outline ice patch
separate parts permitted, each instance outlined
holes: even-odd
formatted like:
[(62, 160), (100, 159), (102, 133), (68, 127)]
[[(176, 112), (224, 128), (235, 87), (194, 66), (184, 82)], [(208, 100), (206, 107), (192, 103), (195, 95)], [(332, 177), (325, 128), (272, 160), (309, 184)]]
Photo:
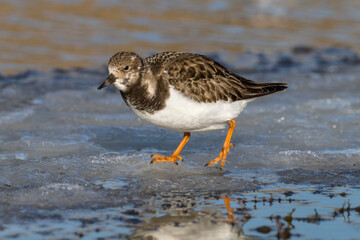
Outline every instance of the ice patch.
[(5, 113), (3, 112), (0, 117), (0, 124), (14, 124), (14, 123), (22, 121), (28, 117), (29, 117), (34, 114), (34, 109), (32, 108), (26, 108), (28, 109), (24, 109), (16, 111)]
[(99, 185), (100, 185), (106, 189), (118, 189), (122, 188), (128, 184), (126, 181), (119, 179), (109, 179), (105, 180), (97, 180), (93, 182), (94, 184)]
[(354, 101), (353, 99), (335, 98), (325, 98), (327, 99), (322, 99), (312, 100), (308, 101), (305, 105), (310, 109), (314, 111), (321, 110), (319, 111), (324, 110), (349, 111), (350, 107), (351, 109), (351, 103), (352, 105)]
[(54, 191), (54, 192), (59, 191), (77, 191), (84, 190), (84, 187), (82, 186), (72, 184), (64, 183), (53, 183), (42, 187), (40, 187), (40, 190), (45, 192), (48, 193)]
[[(290, 83), (286, 91), (261, 98), (249, 104), (238, 120), (232, 140), (235, 147), (231, 148), (223, 172), (216, 167), (205, 168), (204, 164), (218, 156), (226, 135), (226, 130), (193, 134), (180, 155), (185, 159), (177, 166), (172, 163), (157, 163), (150, 166), (151, 154), (171, 155), (182, 139), (182, 134), (155, 127), (138, 120), (125, 104), (117, 92), (110, 87), (103, 92), (95, 90), (106, 74), (100, 71), (88, 72), (84, 70), (60, 71), (49, 74), (35, 74), (30, 78), (5, 79), (9, 84), (2, 85), (8, 90), (0, 93), (0, 102), (3, 106), (0, 121), (0, 210), (2, 214), (0, 229), (5, 221), (20, 223), (25, 219), (40, 225), (40, 219), (65, 219), (71, 223), (78, 222), (77, 228), (71, 231), (97, 237), (107, 237), (96, 232), (94, 227), (91, 235), (83, 226), (94, 226), (105, 221), (104, 232), (119, 232), (120, 227), (129, 230), (129, 224), (138, 225), (149, 219), (140, 214), (150, 212), (150, 216), (173, 215), (174, 211), (198, 209), (198, 199), (209, 199), (256, 190), (270, 184), (343, 185), (360, 185), (359, 174), (360, 145), (359, 120), (360, 104), (358, 96), (358, 78), (359, 68), (348, 68), (341, 72), (315, 72), (302, 65), (301, 60), (265, 57), (269, 62), (256, 69), (257, 61), (249, 74), (243, 76), (265, 82), (277, 81)], [(167, 236), (175, 231), (173, 225), (157, 228)], [(192, 232), (192, 221), (183, 223), (185, 228)], [(279, 64), (291, 71), (285, 74), (279, 70)], [(209, 225), (200, 219), (201, 225), (213, 228), (218, 225)], [(139, 208), (143, 203), (150, 201), (146, 208)], [(106, 215), (90, 215), (99, 211)], [(80, 217), (82, 211), (86, 212), (85, 217)], [(125, 211), (130, 206), (136, 210)], [(293, 64), (301, 68), (292, 68)], [(68, 238), (81, 237), (73, 235)]]
[(360, 148), (349, 148), (349, 149), (333, 150), (328, 149), (326, 150), (321, 151), (325, 154), (343, 154), (349, 156), (347, 155), (358, 154), (360, 153)]
[(16, 153), (12, 154), (0, 154), (0, 160), (27, 160), (27, 154), (25, 153)]

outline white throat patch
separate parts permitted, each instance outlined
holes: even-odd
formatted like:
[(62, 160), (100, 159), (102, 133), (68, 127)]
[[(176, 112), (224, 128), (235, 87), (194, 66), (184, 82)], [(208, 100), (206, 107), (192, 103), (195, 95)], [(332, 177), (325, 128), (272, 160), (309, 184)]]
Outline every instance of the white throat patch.
[(116, 87), (117, 88), (123, 92), (125, 92), (127, 89), (127, 87), (123, 84), (124, 80), (122, 79), (117, 79), (114, 83), (114, 84)]

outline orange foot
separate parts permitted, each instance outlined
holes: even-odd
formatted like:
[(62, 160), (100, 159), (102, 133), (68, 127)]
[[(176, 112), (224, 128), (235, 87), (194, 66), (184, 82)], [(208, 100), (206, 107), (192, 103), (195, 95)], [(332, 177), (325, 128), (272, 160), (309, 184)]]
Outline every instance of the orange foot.
[(220, 153), (218, 157), (213, 160), (208, 162), (205, 166), (208, 167), (219, 162), (221, 160), (220, 170), (223, 170), (223, 167), (225, 163), (227, 156), (230, 147), (234, 147), (235, 146), (231, 143), (230, 142), (233, 132), (235, 128), (236, 122), (235, 120), (230, 120), (229, 122), (228, 120), (229, 128), (224, 144)]
[(181, 151), (188, 141), (190, 137), (190, 132), (184, 132), (184, 136), (181, 142), (178, 147), (171, 156), (162, 156), (157, 154), (153, 154), (151, 157), (153, 158), (150, 164), (153, 164), (157, 162), (172, 162), (177, 165), (178, 165), (177, 159), (178, 161), (178, 159), (182, 161), (183, 161), (183, 158), (179, 155)]
[(213, 160), (208, 162), (205, 166), (208, 167), (214, 164), (216, 164), (221, 160), (220, 170), (223, 170), (223, 167), (225, 163), (230, 146), (233, 147), (235, 146), (231, 143), (227, 144), (224, 144), (220, 153), (218, 157)]
[(153, 154), (151, 157), (153, 158), (151, 162), (149, 163), (152, 164), (153, 164), (157, 162), (172, 162), (177, 165), (178, 165), (177, 159), (178, 161), (178, 159), (182, 161), (183, 161), (183, 158), (182, 157), (178, 155), (174, 155), (174, 154), (170, 156), (162, 156), (157, 154)]

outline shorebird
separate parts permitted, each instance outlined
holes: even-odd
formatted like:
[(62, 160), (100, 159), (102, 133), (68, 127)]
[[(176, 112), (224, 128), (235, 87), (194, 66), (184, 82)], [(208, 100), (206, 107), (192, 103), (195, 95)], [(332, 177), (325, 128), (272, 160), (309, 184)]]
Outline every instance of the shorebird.
[(125, 102), (139, 118), (154, 125), (175, 131), (184, 132), (183, 138), (176, 150), (169, 156), (163, 156), (153, 153), (151, 164), (158, 162), (172, 162), (177, 165), (179, 160), (183, 161), (180, 153), (188, 141), (192, 132), (207, 131), (226, 128), (227, 123), (229, 127), (224, 144), (218, 156), (204, 166), (210, 166), (221, 161), (220, 169), (223, 169), (230, 147), (234, 146), (230, 141), (236, 125), (235, 119), (244, 109), (248, 103), (256, 98), (287, 89), (287, 83), (258, 83), (242, 77), (230, 71), (213, 59), (200, 54), (179, 52), (162, 52), (144, 59), (134, 52), (118, 52), (110, 58), (108, 65), (109, 75), (105, 81), (98, 87), (99, 90), (113, 83), (119, 90)]

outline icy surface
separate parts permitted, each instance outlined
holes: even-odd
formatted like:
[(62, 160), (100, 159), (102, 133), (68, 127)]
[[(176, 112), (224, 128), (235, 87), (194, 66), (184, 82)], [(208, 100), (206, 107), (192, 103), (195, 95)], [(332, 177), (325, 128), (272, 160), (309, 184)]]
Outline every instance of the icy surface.
[[(151, 153), (171, 154), (182, 138), (182, 134), (155, 127), (137, 119), (124, 103), (119, 93), (112, 87), (99, 91), (95, 89), (106, 77), (106, 70), (89, 70), (83, 69), (59, 70), (43, 73), (31, 71), (0, 79), (0, 213), (0, 236), (26, 237), (33, 236), (63, 236), (98, 222), (102, 232), (110, 232), (122, 237), (133, 233), (134, 229), (150, 215), (159, 218), (174, 210), (193, 209), (200, 205), (199, 199), (217, 199), (221, 196), (239, 194), (245, 191), (252, 191), (276, 184), (299, 184), (307, 186), (360, 186), (360, 57), (348, 49), (335, 48), (321, 49), (304, 49), (299, 47), (290, 53), (269, 56), (250, 54), (240, 55), (237, 62), (228, 62), (220, 57), (214, 56), (242, 75), (256, 81), (290, 83), (287, 91), (258, 99), (250, 104), (240, 116), (232, 141), (236, 147), (231, 149), (223, 172), (215, 167), (205, 168), (204, 164), (218, 155), (227, 131), (218, 131), (193, 134), (182, 153), (184, 161), (177, 166), (169, 163), (149, 164)], [(218, 213), (200, 212), (183, 221), (199, 221), (205, 228), (211, 226)], [(19, 232), (17, 223), (30, 222), (35, 221), (34, 225), (27, 225), (29, 232)], [(222, 222), (215, 226), (227, 231), (229, 239), (237, 235)], [(173, 225), (162, 229), (165, 235), (173, 230)], [(108, 224), (109, 219), (119, 222), (118, 226)], [(201, 217), (197, 214), (208, 214), (213, 217)], [(69, 229), (70, 223), (75, 222), (73, 229)], [(188, 231), (196, 231), (189, 226)], [(54, 223), (49, 225), (47, 219)]]

